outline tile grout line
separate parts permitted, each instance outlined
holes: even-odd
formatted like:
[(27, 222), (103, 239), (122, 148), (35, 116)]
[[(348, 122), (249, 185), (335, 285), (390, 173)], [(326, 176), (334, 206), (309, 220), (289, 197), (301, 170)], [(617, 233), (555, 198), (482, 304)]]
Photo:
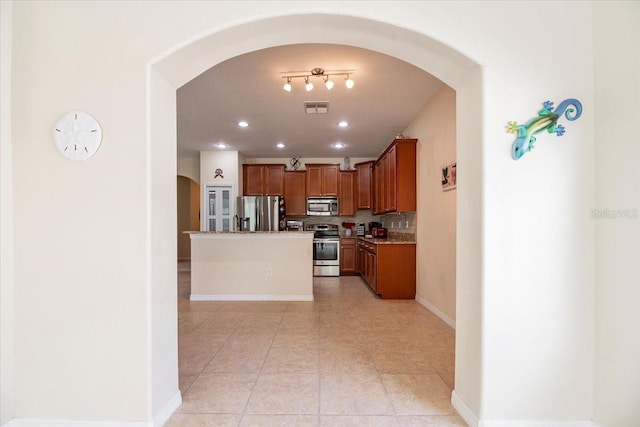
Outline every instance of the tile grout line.
[[(273, 343), (275, 338), (275, 334), (271, 338), (271, 342), (264, 357), (261, 364), (260, 369), (256, 376), (253, 386), (246, 401), (241, 414), (240, 415), (240, 420), (238, 425), (242, 425), (241, 424), (247, 414), (246, 411), (250, 401), (253, 396), (258, 381), (262, 375), (267, 358), (273, 347)], [(282, 322), (284, 315), (284, 311), (278, 325), (278, 328), (276, 328), (276, 334), (279, 327)], [(286, 312), (286, 305), (285, 310)]]

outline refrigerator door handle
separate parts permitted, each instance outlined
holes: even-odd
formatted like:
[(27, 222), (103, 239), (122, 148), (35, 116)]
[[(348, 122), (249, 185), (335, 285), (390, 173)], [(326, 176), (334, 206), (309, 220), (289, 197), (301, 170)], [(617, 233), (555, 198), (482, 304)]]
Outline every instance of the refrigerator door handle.
[(259, 231), (262, 229), (261, 212), (261, 199), (260, 197), (256, 197), (255, 208), (254, 215), (256, 223), (255, 231)]

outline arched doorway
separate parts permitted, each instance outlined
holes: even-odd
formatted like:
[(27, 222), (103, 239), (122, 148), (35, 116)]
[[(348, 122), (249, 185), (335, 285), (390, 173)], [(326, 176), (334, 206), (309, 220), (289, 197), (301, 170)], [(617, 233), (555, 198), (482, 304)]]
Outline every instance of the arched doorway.
[[(463, 416), (477, 414), (480, 407), (482, 335), (480, 296), (482, 292), (482, 185), (481, 73), (478, 65), (460, 53), (428, 36), (398, 27), (361, 18), (316, 14), (284, 16), (248, 23), (205, 36), (170, 53), (149, 65), (149, 143), (153, 168), (148, 185), (152, 195), (150, 212), (155, 212), (169, 199), (161, 195), (175, 193), (173, 177), (163, 175), (163, 171), (176, 169), (175, 108), (176, 89), (204, 71), (229, 58), (258, 49), (293, 43), (331, 43), (351, 45), (377, 51), (408, 62), (432, 74), (456, 90), (457, 98), (457, 162), (459, 167), (457, 217), (457, 258), (456, 381), (453, 399), (454, 405)], [(161, 248), (174, 245), (172, 230), (175, 224), (162, 225), (155, 220), (151, 240), (158, 243), (151, 246), (151, 264), (154, 288), (172, 289), (171, 277), (175, 277), (175, 264)], [(162, 336), (171, 326), (171, 318), (166, 315), (173, 310), (175, 320), (175, 302), (153, 300), (155, 310), (151, 320), (152, 336)], [(162, 394), (172, 395), (170, 390), (177, 381), (161, 376), (155, 365), (152, 369), (153, 401), (162, 400)], [(170, 340), (165, 340), (165, 346), (154, 347), (151, 355), (172, 365), (163, 355), (170, 350)]]

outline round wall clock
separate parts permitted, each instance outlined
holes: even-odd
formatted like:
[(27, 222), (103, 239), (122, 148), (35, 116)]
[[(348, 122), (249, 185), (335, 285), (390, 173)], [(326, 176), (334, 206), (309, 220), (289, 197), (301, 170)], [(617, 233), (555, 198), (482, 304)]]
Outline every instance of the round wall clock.
[(55, 143), (58, 150), (65, 158), (72, 160), (86, 160), (96, 153), (101, 144), (102, 134), (101, 128), (97, 120), (87, 113), (80, 111), (74, 111), (64, 115), (57, 123), (53, 131)]

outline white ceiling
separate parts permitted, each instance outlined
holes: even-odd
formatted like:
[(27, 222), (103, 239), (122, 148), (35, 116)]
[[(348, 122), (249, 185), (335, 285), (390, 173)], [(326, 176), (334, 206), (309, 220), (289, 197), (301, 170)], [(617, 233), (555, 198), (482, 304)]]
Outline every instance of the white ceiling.
[[(200, 151), (220, 150), (213, 145), (222, 142), (229, 145), (228, 150), (238, 151), (248, 157), (377, 157), (397, 134), (401, 133), (443, 84), (440, 80), (412, 65), (389, 56), (368, 50), (349, 46), (321, 44), (297, 44), (266, 49), (245, 54), (228, 60), (215, 66), (181, 87), (177, 93), (178, 157), (196, 157)], [(303, 79), (293, 79), (293, 91), (289, 93), (281, 89), (284, 83), (283, 72), (302, 71), (308, 74), (315, 66), (328, 70), (356, 70), (351, 76), (356, 85), (351, 89), (346, 88), (342, 77), (337, 76), (331, 79), (336, 83), (332, 90), (327, 90), (320, 78), (312, 78), (315, 88), (310, 92), (305, 92)], [(329, 101), (329, 114), (305, 114), (304, 101)], [(347, 120), (351, 126), (339, 129), (337, 122)], [(241, 119), (250, 123), (248, 128), (240, 128), (237, 124)], [(337, 142), (345, 143), (345, 148), (337, 150), (331, 146)], [(275, 148), (278, 141), (286, 144), (286, 149)]]

